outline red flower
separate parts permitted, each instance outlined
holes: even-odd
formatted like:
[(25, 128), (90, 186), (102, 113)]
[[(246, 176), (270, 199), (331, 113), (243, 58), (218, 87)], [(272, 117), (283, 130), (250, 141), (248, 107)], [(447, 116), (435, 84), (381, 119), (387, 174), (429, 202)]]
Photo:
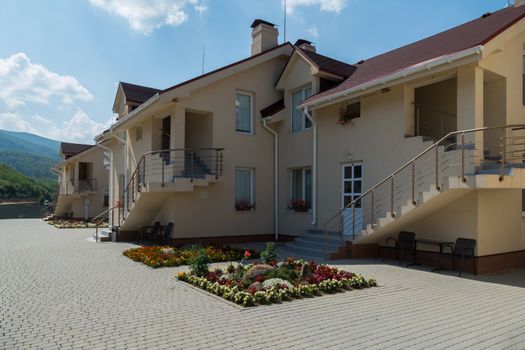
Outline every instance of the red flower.
[(244, 253), (244, 257), (248, 259), (249, 258), (251, 257), (251, 254), (247, 249)]

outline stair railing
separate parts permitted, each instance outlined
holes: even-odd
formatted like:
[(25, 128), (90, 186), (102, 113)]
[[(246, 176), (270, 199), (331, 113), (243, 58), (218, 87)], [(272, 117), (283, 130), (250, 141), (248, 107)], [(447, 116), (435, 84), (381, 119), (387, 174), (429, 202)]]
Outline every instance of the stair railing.
[(467, 176), (486, 169), (497, 172), (500, 181), (504, 180), (506, 168), (512, 163), (522, 163), (525, 159), (525, 124), (476, 128), (450, 132), (360, 195), (352, 200), (324, 223), (323, 227), (324, 235), (324, 254), (328, 260), (328, 237), (330, 232), (335, 232), (341, 235), (340, 240), (343, 241), (345, 236), (350, 237), (354, 242), (360, 235), (372, 232), (381, 220), (392, 220), (399, 216), (397, 208), (407, 204), (416, 205), (418, 194), (427, 191), (432, 187), (434, 191), (442, 191), (441, 181), (442, 177), (458, 176), (463, 183), (469, 181)]
[(140, 192), (142, 192), (148, 183), (159, 183), (161, 187), (165, 187), (166, 183), (173, 183), (178, 178), (189, 178), (192, 182), (198, 178), (203, 178), (207, 175), (214, 176), (216, 180), (223, 175), (223, 148), (202, 148), (198, 149), (184, 148), (179, 149), (164, 149), (147, 152), (142, 155), (121, 196), (121, 201), (122, 205), (119, 211), (119, 225), (126, 219), (127, 214), (131, 209), (132, 204), (136, 201)]
[(95, 223), (95, 230), (96, 228), (95, 237), (95, 242), (97, 242), (98, 244), (99, 238), (98, 240), (99, 232), (99, 228), (101, 224), (105, 221), (106, 221), (106, 215), (107, 213), (109, 218), (109, 216), (110, 211), (112, 214), (115, 209), (119, 209), (121, 203), (117, 202), (114, 206), (110, 208), (95, 216), (90, 222)]

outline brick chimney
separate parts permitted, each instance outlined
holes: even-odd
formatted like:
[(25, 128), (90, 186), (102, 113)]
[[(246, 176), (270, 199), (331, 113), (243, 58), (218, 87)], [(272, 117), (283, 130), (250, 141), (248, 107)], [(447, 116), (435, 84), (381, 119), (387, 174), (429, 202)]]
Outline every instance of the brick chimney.
[(309, 51), (316, 52), (316, 47), (310, 41), (303, 39), (299, 39), (295, 42), (294, 46), (298, 47), (304, 50)]
[(251, 52), (252, 56), (268, 50), (277, 46), (278, 44), (278, 31), (275, 25), (269, 22), (260, 19), (256, 19), (251, 25), (252, 31), (252, 43)]

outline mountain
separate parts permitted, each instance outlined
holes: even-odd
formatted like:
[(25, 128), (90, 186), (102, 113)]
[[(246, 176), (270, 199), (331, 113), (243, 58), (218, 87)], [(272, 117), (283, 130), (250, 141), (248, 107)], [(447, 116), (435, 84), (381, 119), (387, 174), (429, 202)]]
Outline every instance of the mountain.
[(29, 133), (0, 130), (0, 164), (5, 164), (24, 175), (38, 179), (49, 181), (54, 181), (57, 177), (49, 171), (52, 166), (60, 161), (59, 152), (60, 142)]
[(59, 160), (59, 152), (60, 142), (29, 133), (0, 130), (0, 150), (13, 150), (29, 152), (34, 155), (39, 155), (46, 156), (52, 159)]
[(52, 199), (53, 190), (53, 185), (51, 183), (47, 185), (37, 180), (28, 177), (16, 171), (5, 165), (0, 164), (0, 201), (16, 199), (24, 199), (33, 200), (35, 199), (41, 202)]

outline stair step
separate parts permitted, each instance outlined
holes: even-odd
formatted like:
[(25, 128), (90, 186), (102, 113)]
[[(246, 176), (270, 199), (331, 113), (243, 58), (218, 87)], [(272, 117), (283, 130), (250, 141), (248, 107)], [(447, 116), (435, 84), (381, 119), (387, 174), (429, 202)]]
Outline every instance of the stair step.
[(283, 252), (296, 256), (300, 256), (305, 257), (309, 259), (313, 258), (322, 259), (324, 258), (324, 250), (322, 249), (311, 249), (286, 245), (282, 248), (282, 252)]
[[(325, 239), (324, 241), (324, 237), (314, 237), (304, 236), (300, 236), (295, 239), (295, 242), (300, 242), (306, 244), (319, 245), (317, 244), (324, 245)], [(328, 240), (327, 238), (327, 244), (330, 245), (337, 245), (337, 246), (341, 245), (341, 239), (333, 239), (329, 238)]]

